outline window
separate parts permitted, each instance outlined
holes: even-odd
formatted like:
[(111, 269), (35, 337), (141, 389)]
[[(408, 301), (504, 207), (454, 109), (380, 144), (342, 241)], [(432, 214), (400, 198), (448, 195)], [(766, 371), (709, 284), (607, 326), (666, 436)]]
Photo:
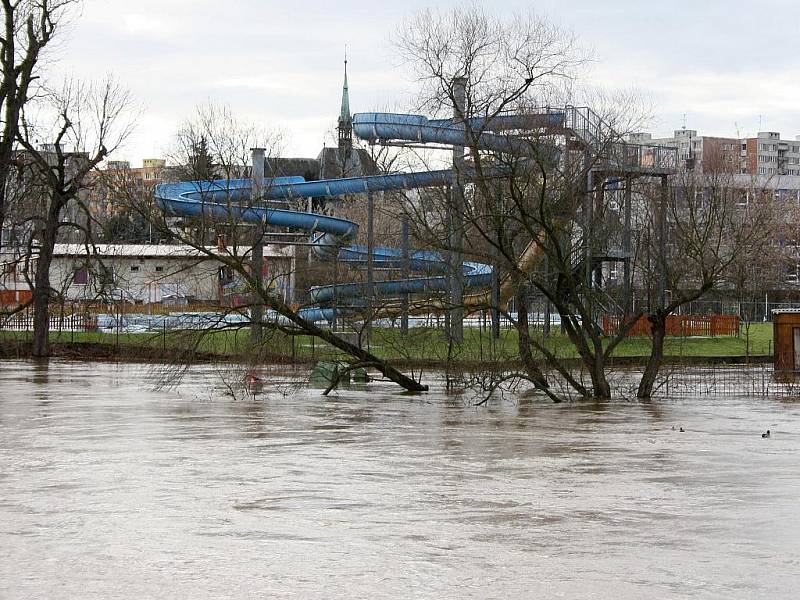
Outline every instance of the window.
[(138, 272), (140, 268), (139, 267), (138, 265), (131, 265), (130, 267), (130, 271), (133, 272)]
[(99, 270), (97, 274), (99, 280), (102, 285), (111, 285), (115, 283), (115, 279), (113, 267), (109, 265), (101, 264)]
[(792, 265), (794, 266), (787, 267), (786, 278), (785, 280), (790, 283), (798, 283), (798, 265)]
[(163, 266), (156, 266), (155, 268), (155, 272), (163, 272)]
[(227, 267), (220, 267), (218, 273), (219, 280), (224, 283), (229, 282), (233, 280), (233, 272), (231, 268), (226, 266)]
[(73, 273), (73, 284), (78, 285), (87, 285), (89, 280), (89, 275), (88, 268), (84, 266), (75, 267)]

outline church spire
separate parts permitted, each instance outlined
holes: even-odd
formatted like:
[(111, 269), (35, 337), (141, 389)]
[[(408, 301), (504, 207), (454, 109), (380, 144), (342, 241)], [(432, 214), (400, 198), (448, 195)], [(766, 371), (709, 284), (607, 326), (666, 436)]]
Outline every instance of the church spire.
[(344, 68), (344, 78), (342, 98), (340, 117), (340, 120), (350, 120), (349, 95), (347, 76), (347, 60), (346, 53), (345, 51)]
[(338, 120), (338, 140), (340, 149), (350, 149), (352, 146), (352, 118), (350, 113), (349, 98), (349, 93), (347, 77), (347, 56), (345, 47), (344, 66), (344, 79), (341, 106), (340, 114)]

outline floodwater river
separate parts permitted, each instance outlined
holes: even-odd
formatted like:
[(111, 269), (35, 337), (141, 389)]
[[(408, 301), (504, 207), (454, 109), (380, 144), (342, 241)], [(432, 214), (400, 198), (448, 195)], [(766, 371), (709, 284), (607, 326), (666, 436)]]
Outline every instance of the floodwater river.
[(479, 409), (436, 391), (422, 397), (404, 396), (389, 384), (375, 383), (328, 397), (270, 381), (254, 400), (225, 395), (225, 372), (210, 366), (194, 368), (178, 388), (157, 390), (148, 366), (53, 361), (49, 365), (23, 361), (0, 362), (0, 598), (614, 598), (800, 598), (800, 400), (727, 396), (640, 403), (581, 403), (554, 405), (538, 400), (499, 400)]

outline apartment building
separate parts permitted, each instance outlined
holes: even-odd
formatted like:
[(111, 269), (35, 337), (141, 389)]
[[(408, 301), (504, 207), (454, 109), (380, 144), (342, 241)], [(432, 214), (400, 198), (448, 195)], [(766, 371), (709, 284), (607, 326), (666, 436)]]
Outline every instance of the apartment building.
[(735, 173), (741, 172), (740, 140), (736, 138), (730, 138), (698, 135), (696, 130), (683, 128), (675, 131), (672, 137), (660, 138), (653, 138), (650, 133), (633, 133), (628, 138), (629, 143), (644, 144), (653, 144), (676, 148), (678, 152), (679, 166), (690, 170), (699, 169), (705, 171), (714, 170)]
[(131, 162), (121, 160), (107, 161), (105, 169), (106, 173), (124, 173), (134, 179), (139, 181), (143, 184), (154, 185), (162, 181), (164, 172), (166, 168), (166, 160), (159, 158), (151, 158), (149, 159), (143, 159), (142, 167), (131, 167)]
[(159, 158), (143, 159), (142, 167), (132, 167), (129, 161), (116, 160), (107, 162), (104, 169), (94, 171), (89, 174), (85, 183), (89, 194), (88, 199), (89, 210), (97, 217), (101, 219), (116, 212), (115, 192), (111, 192), (113, 188), (139, 190), (145, 193), (151, 192), (156, 185), (162, 182), (166, 167), (166, 160)]
[[(649, 133), (634, 133), (627, 138), (630, 144), (656, 144), (677, 148), (679, 157), (679, 168), (698, 173), (726, 173), (725, 184), (738, 191), (737, 198), (741, 207), (746, 207), (755, 198), (766, 194), (779, 202), (778, 207), (785, 207), (785, 230), (778, 233), (775, 243), (786, 250), (787, 261), (785, 277), (779, 291), (796, 293), (800, 282), (800, 241), (796, 232), (800, 231), (797, 207), (800, 207), (800, 135), (793, 140), (782, 139), (779, 132), (759, 132), (755, 137), (741, 138), (720, 137), (699, 135), (696, 130), (682, 128), (673, 132), (673, 137), (655, 138)], [(612, 265), (607, 276), (610, 280), (619, 279), (621, 265)]]
[(628, 141), (637, 144), (657, 144), (678, 149), (680, 165), (688, 170), (718, 171), (757, 176), (800, 176), (800, 134), (793, 140), (782, 139), (779, 132), (760, 132), (753, 138), (734, 138), (698, 135), (697, 130), (683, 128), (675, 131), (672, 137), (660, 138), (653, 138), (650, 133), (634, 133), (629, 136)]
[(796, 136), (794, 140), (781, 139), (779, 132), (759, 132), (756, 138), (751, 138), (741, 141), (741, 155), (743, 159), (742, 172), (752, 175), (763, 175), (768, 176), (783, 175), (796, 176), (800, 175), (800, 135)]

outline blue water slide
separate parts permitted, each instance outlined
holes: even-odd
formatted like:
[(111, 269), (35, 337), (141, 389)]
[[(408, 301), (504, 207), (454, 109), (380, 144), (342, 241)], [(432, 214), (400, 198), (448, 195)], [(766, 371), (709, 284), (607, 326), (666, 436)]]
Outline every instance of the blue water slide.
[[(291, 228), (316, 233), (313, 239), (315, 254), (329, 260), (338, 254), (339, 260), (351, 263), (366, 263), (370, 252), (365, 246), (348, 245), (358, 234), (358, 225), (347, 219), (270, 207), (241, 205), (250, 200), (252, 183), (248, 178), (202, 182), (187, 182), (160, 184), (156, 188), (155, 196), (166, 213), (185, 216), (199, 216)], [(564, 113), (500, 116), (489, 119), (471, 119), (465, 124), (458, 125), (449, 120), (429, 120), (423, 116), (383, 113), (358, 113), (353, 117), (353, 129), (358, 137), (372, 142), (394, 140), (452, 145), (468, 145), (466, 124), (471, 136), (478, 136), (477, 147), (518, 155), (536, 157), (542, 154), (542, 147), (537, 142), (496, 132), (559, 127), (563, 125)], [(356, 194), (447, 185), (453, 181), (451, 169), (315, 181), (306, 181), (301, 177), (286, 177), (265, 180), (261, 196), (264, 201), (333, 197)], [(437, 252), (413, 251), (408, 256), (408, 269), (426, 276), (405, 279), (375, 282), (372, 288), (374, 294), (382, 296), (438, 292), (448, 290), (447, 262)], [(326, 304), (334, 299), (353, 300), (363, 299), (369, 289), (365, 283), (314, 287), (310, 293), (315, 303)], [(491, 284), (492, 271), (490, 266), (468, 261), (462, 264), (465, 288), (485, 287)], [(406, 260), (399, 249), (374, 248), (372, 254), (373, 264), (379, 268), (403, 268)], [(299, 314), (312, 321), (331, 320), (334, 314), (332, 308), (304, 308)], [(484, 169), (484, 175), (500, 177), (508, 174), (503, 166)], [(468, 181), (474, 174), (467, 168), (461, 176)]]
[[(358, 225), (351, 221), (326, 215), (259, 206), (241, 206), (240, 202), (249, 200), (251, 196), (251, 179), (235, 179), (203, 182), (185, 182), (161, 184), (156, 188), (156, 197), (167, 213), (185, 216), (203, 216), (215, 219), (260, 223), (320, 233), (314, 240), (314, 251), (321, 258), (333, 260), (335, 249), (354, 240), (358, 231)], [(449, 169), (411, 173), (401, 173), (306, 182), (300, 177), (266, 179), (261, 193), (264, 200), (271, 200), (314, 197), (337, 197), (349, 194), (441, 186), (451, 183), (453, 175)], [(356, 247), (340, 249), (340, 260), (357, 263), (361, 255), (361, 260), (366, 261), (365, 253)], [(393, 254), (393, 249), (375, 248), (373, 255), (380, 262)], [(484, 175), (501, 177), (507, 173), (506, 167), (499, 166), (484, 170)], [(465, 169), (463, 175), (466, 180), (473, 177), (472, 169)], [(439, 259), (427, 260), (427, 268)], [(420, 253), (415, 261), (419, 261), (424, 255)], [(399, 251), (394, 251), (395, 258)]]
[[(432, 292), (441, 292), (450, 288), (447, 276), (440, 275), (376, 282), (372, 283), (372, 293), (376, 296), (390, 297), (406, 294), (418, 294)], [(343, 284), (313, 287), (310, 291), (312, 301), (322, 304), (332, 302), (334, 297), (342, 299), (363, 298), (369, 294), (369, 285), (364, 283)], [(492, 270), (488, 265), (472, 262), (464, 262), (463, 269), (465, 273), (463, 280), (465, 289), (486, 288), (491, 285)]]
[[(314, 252), (322, 258), (332, 259), (337, 248), (340, 261), (361, 264), (367, 262), (369, 253), (365, 246), (346, 245), (358, 235), (358, 225), (350, 220), (325, 215), (258, 206), (245, 206), (238, 204), (251, 198), (251, 180), (238, 179), (201, 182), (162, 183), (156, 187), (155, 196), (161, 207), (169, 214), (184, 216), (200, 216), (227, 221), (238, 221), (292, 228), (320, 234), (313, 238)], [(350, 194), (446, 185), (452, 181), (452, 172), (448, 170), (396, 174), (306, 182), (300, 178), (279, 178), (264, 180), (263, 197), (268, 200), (313, 197), (332, 197)], [(376, 282), (373, 288), (374, 295), (387, 296), (447, 290), (446, 263), (438, 252), (414, 251), (409, 254), (408, 267), (411, 271), (426, 273), (425, 277)], [(356, 298), (363, 298), (367, 291), (366, 284), (343, 284), (336, 286), (321, 286), (311, 289), (311, 296), (314, 303), (325, 304), (336, 298), (344, 302)], [(464, 283), (466, 287), (487, 286), (491, 280), (491, 267), (479, 263), (464, 262)], [(402, 268), (405, 262), (401, 249), (377, 247), (372, 250), (373, 261), (377, 268)], [(300, 311), (301, 316), (313, 321), (332, 320), (334, 312), (329, 308), (307, 308)], [(497, 169), (497, 176), (501, 176), (505, 170)]]
[[(322, 232), (322, 236), (315, 238), (315, 252), (322, 258), (332, 259), (332, 248), (352, 240), (357, 234), (358, 226), (351, 221), (323, 215), (265, 207), (242, 207), (235, 203), (249, 200), (251, 192), (251, 179), (235, 179), (200, 182), (185, 182), (162, 184), (157, 187), (156, 196), (164, 209), (173, 214), (188, 216), (205, 216), (211, 218), (256, 222), (314, 232)], [(414, 173), (401, 173), (373, 176), (313, 181), (307, 182), (300, 177), (266, 179), (261, 193), (264, 200), (282, 200), (308, 198), (336, 197), (351, 194), (402, 189), (412, 189), (445, 185), (452, 182), (452, 170), (437, 170)]]
[[(285, 200), (305, 198), (319, 198), (400, 189), (411, 189), (445, 185), (452, 182), (452, 170), (435, 170), (413, 173), (395, 173), (383, 175), (311, 181), (306, 181), (301, 177), (284, 177), (265, 180), (261, 197), (265, 200)], [(251, 179), (233, 179), (202, 182), (185, 182), (161, 184), (160, 198), (165, 199), (180, 198), (181, 200), (208, 203), (246, 200), (250, 198)]]
[[(309, 231), (318, 231), (343, 239), (352, 239), (357, 234), (358, 226), (351, 221), (325, 215), (259, 206), (244, 206), (237, 203), (250, 198), (251, 180), (219, 180), (207, 182), (186, 182), (162, 184), (156, 186), (155, 195), (158, 202), (167, 213), (182, 216), (200, 216), (222, 220), (260, 223)], [(265, 188), (282, 185), (299, 185), (296, 177), (292, 183), (282, 183), (280, 178), (265, 181)], [(222, 203), (221, 197), (231, 200)]]
[(497, 116), (490, 119), (475, 118), (468, 121), (468, 128), (463, 124), (457, 124), (450, 120), (430, 120), (420, 115), (369, 112), (353, 114), (353, 131), (360, 138), (370, 142), (399, 140), (404, 142), (431, 143), (459, 146), (471, 146), (470, 136), (477, 137), (477, 147), (484, 149), (512, 154), (516, 156), (538, 157), (544, 152), (551, 153), (536, 140), (529, 140), (517, 136), (488, 133), (488, 131), (529, 130), (544, 128), (550, 129), (563, 125), (564, 113), (548, 113), (528, 115)]
[[(408, 269), (413, 272), (425, 274), (427, 276), (400, 280), (373, 282), (373, 294), (380, 296), (387, 296), (428, 292), (446, 290), (448, 285), (445, 275), (450, 268), (443, 256), (439, 252), (415, 250), (408, 253)], [(369, 292), (369, 285), (364, 283), (353, 283), (312, 287), (310, 291), (313, 302), (323, 303), (332, 302), (335, 296), (339, 298), (364, 298)], [(472, 288), (491, 285), (491, 266), (466, 260), (462, 265), (465, 287)], [(406, 261), (401, 250), (395, 248), (379, 247), (372, 250), (373, 264), (376, 268), (403, 269)], [(369, 252), (368, 246), (353, 245), (339, 249), (339, 261), (361, 264), (368, 262)]]

